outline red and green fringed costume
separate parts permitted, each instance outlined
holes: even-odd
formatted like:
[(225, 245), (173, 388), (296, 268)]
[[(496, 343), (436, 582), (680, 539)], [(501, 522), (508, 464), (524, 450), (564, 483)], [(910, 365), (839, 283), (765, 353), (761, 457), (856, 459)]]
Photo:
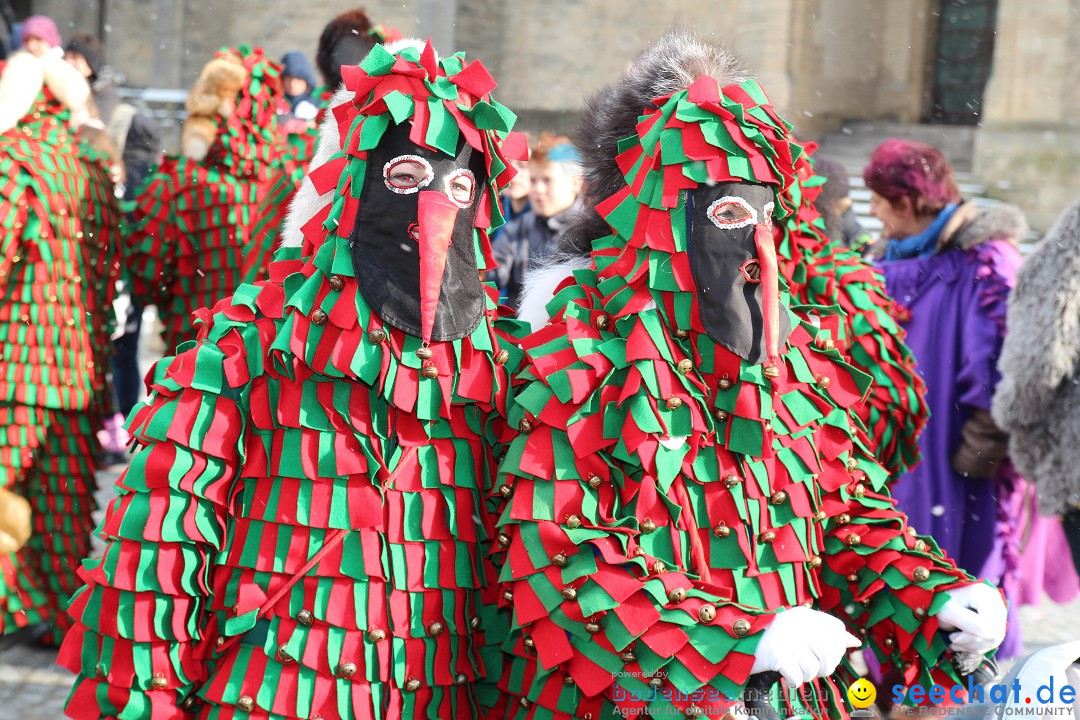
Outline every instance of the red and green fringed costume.
[(75, 718), (474, 718), (497, 701), (505, 618), (498, 611), (490, 546), (495, 530), (484, 501), (494, 488), (496, 454), (505, 437), (510, 373), (522, 355), (507, 331), (518, 332), (517, 322), (497, 320), (496, 291), (486, 290), (483, 321), (464, 339), (429, 344), (437, 377), (421, 371), (420, 340), (383, 322), (360, 293), (348, 242), (361, 202), (368, 154), (391, 124), (409, 122), (430, 148), (454, 147), (461, 136), (484, 157), (488, 174), (473, 231), (479, 273), (491, 264), (487, 228), (500, 223), (497, 196), (512, 174), (499, 147), (510, 137), (523, 149), (520, 137), (509, 132), (514, 117), (488, 95), (494, 84), (482, 66), (457, 55), (436, 62), (432, 52), (409, 47), (392, 56), (378, 45), (361, 67), (346, 71), (346, 82), (357, 98), (331, 110), (338, 151), (312, 169), (309, 179), (322, 204), (302, 217), (303, 247), (283, 247), (264, 282), (242, 286), (230, 297), (198, 313), (199, 338), (156, 366), (150, 384), (151, 396), (128, 421), (139, 447), (99, 531), (106, 544), (103, 556), (85, 562), (85, 586), (71, 602), (76, 623), (61, 651), (61, 662), (79, 675), (66, 710)]
[[(829, 325), (810, 322), (824, 307), (792, 305), (792, 330), (774, 372), (743, 360), (704, 333), (688, 252), (686, 193), (712, 182), (748, 181), (773, 185), (780, 221), (796, 212), (790, 191), (808, 161), (754, 82), (724, 87), (704, 76), (688, 88), (658, 100), (619, 147), (618, 163), (629, 185), (596, 206), (613, 233), (592, 243), (592, 267), (576, 271), (548, 305), (553, 321), (523, 342), (526, 357), (509, 420), (521, 430), (504, 459), (493, 501), (502, 505), (498, 539), (502, 605), (512, 620), (503, 648), (509, 656), (500, 686), (506, 694), (495, 718), (606, 718), (614, 712), (716, 714), (744, 689), (761, 635), (778, 611), (803, 604), (839, 616), (864, 637), (886, 665), (899, 665), (908, 681), (929, 683), (952, 675), (934, 614), (948, 597), (942, 590), (971, 581), (927, 538), (917, 538), (888, 496), (888, 470), (876, 460), (870, 437), (855, 411), (870, 386), (870, 378), (843, 361)], [(781, 715), (845, 716), (844, 681), (853, 678), (843, 667), (836, 674), (780, 695)]]
[(917, 440), (930, 415), (924, 400), (925, 385), (915, 370), (914, 357), (904, 342), (904, 331), (896, 320), (894, 301), (887, 295), (882, 274), (854, 251), (827, 239), (820, 215), (813, 205), (825, 178), (813, 175), (810, 163), (801, 163), (784, 199), (793, 210), (784, 223), (779, 224), (777, 254), (782, 276), (787, 280), (793, 303), (818, 306), (813, 312), (821, 328), (830, 331), (830, 338), (847, 361), (874, 379), (866, 399), (852, 408), (866, 428), (870, 448), (894, 479), (919, 461)]
[(0, 555), (0, 634), (41, 623), (56, 626), (44, 639), (59, 642), (61, 630), (69, 625), (64, 609), (67, 598), (79, 585), (76, 573), (80, 559), (89, 552), (99, 447), (96, 436), (104, 410), (105, 375), (110, 349), (107, 322), (117, 267), (113, 253), (118, 240), (119, 214), (107, 161), (68, 129), (69, 112), (45, 86), (28, 114), (0, 138), (0, 441), (0, 487), (28, 499), (33, 513), (33, 536), (17, 554)]
[(134, 297), (138, 303), (156, 305), (164, 326), (165, 343), (170, 350), (191, 337), (191, 316), (196, 309), (212, 306), (245, 281), (262, 277), (275, 247), (278, 228), (304, 170), (291, 159), (288, 146), (277, 134), (277, 112), (284, 99), (279, 66), (256, 49), (220, 50), (218, 57), (233, 56), (241, 59), (250, 79), (236, 96), (234, 113), (219, 123), (218, 134), (206, 158), (200, 160), (170, 155), (151, 174), (138, 192), (132, 226), (127, 238), (127, 267), (132, 276)]

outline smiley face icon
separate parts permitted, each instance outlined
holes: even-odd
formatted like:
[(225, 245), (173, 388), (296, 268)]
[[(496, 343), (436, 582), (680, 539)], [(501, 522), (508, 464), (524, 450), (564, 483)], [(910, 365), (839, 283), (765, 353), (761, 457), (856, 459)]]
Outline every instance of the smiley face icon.
[(863, 709), (868, 707), (876, 700), (876, 689), (874, 685), (866, 679), (860, 678), (848, 688), (847, 693), (848, 699), (855, 708)]

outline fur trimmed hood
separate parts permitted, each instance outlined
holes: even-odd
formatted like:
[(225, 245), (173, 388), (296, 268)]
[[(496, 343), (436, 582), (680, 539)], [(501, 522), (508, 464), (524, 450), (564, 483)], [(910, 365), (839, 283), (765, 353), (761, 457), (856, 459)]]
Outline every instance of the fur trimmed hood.
[(587, 256), (563, 257), (555, 258), (553, 262), (530, 271), (526, 277), (517, 316), (519, 320), (529, 323), (534, 333), (544, 327), (551, 317), (546, 306), (552, 299), (558, 286), (572, 276), (574, 270), (583, 269), (591, 265), (591, 260)]
[(1018, 208), (1012, 205), (1004, 204), (980, 207), (970, 200), (960, 205), (943, 229), (939, 241), (939, 248), (955, 247), (965, 251), (993, 240), (1004, 240), (1017, 246), (1027, 233), (1029, 228), (1026, 218)]
[(1000, 360), (1002, 376), (993, 400), (993, 415), (998, 425), (1010, 432), (1010, 454), (1019, 472), (1038, 484), (1040, 510), (1052, 514), (1080, 504), (1080, 448), (1075, 441), (1080, 435), (1080, 201), (1064, 212), (1022, 265), (1008, 303), (1007, 333)]

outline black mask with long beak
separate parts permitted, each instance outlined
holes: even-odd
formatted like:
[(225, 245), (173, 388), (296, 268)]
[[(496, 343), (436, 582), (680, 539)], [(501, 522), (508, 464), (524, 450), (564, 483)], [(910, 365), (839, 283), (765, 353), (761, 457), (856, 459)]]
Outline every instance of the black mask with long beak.
[(779, 300), (778, 270), (772, 231), (773, 190), (766, 185), (738, 182), (702, 186), (687, 192), (687, 215), (691, 270), (696, 287), (702, 325), (712, 339), (751, 363), (763, 362), (767, 368), (775, 368), (781, 347), (791, 332), (790, 321)]
[(411, 123), (389, 126), (377, 147), (369, 152), (363, 191), (350, 243), (358, 285), (369, 306), (388, 324), (426, 342), (456, 340), (470, 335), (479, 325), (484, 312), (484, 291), (479, 278), (473, 232), (479, 198), (486, 182), (482, 155), (462, 140), (456, 158), (418, 145), (410, 140)]

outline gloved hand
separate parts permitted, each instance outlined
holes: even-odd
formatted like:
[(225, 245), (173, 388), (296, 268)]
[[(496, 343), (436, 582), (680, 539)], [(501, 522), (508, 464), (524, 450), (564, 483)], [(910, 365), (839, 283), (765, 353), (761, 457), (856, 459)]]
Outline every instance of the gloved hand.
[(1007, 608), (998, 590), (983, 582), (978, 582), (948, 590), (949, 599), (937, 614), (940, 628), (947, 631), (956, 630), (950, 636), (950, 649), (966, 652), (983, 654), (997, 647), (1004, 639), (1007, 622)]
[(755, 652), (755, 660), (751, 673), (773, 670), (780, 673), (789, 686), (796, 687), (816, 678), (830, 675), (850, 648), (858, 647), (862, 642), (846, 631), (844, 623), (837, 618), (822, 612), (803, 607), (796, 607), (779, 612), (764, 632)]

